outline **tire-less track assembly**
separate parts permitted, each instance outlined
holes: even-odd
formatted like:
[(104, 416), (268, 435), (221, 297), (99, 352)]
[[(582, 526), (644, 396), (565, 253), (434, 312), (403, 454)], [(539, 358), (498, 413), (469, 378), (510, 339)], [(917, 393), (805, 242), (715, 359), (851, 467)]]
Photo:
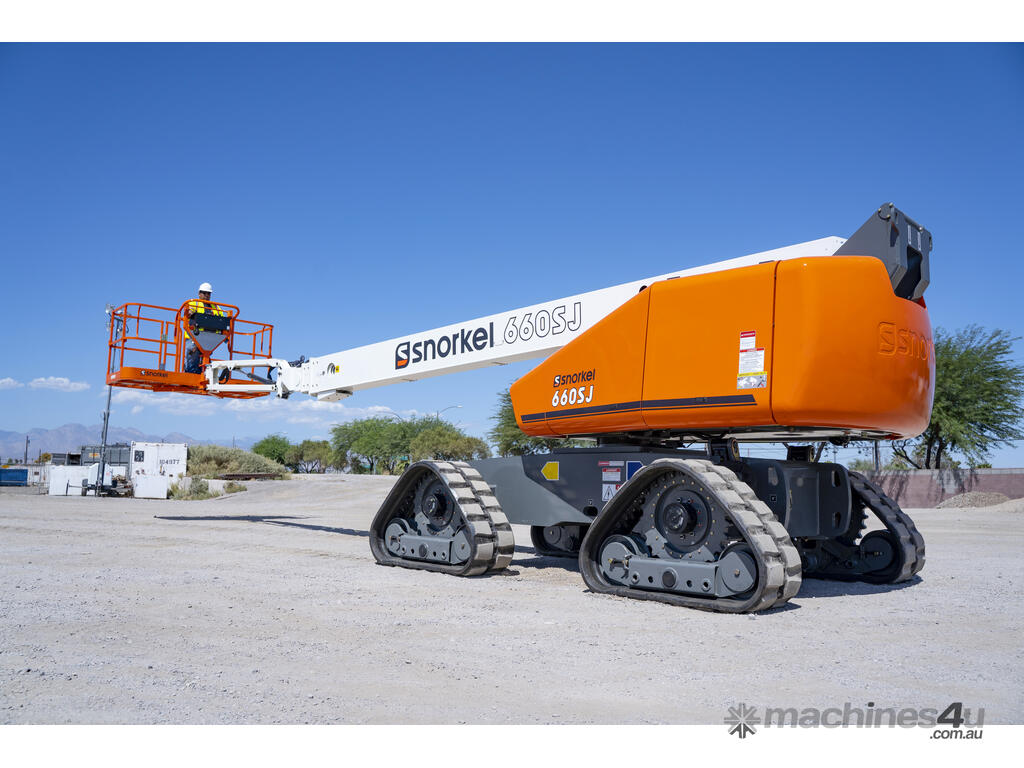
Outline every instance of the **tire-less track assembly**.
[(580, 568), (586, 584), (595, 592), (663, 602), (684, 607), (731, 613), (758, 611), (781, 605), (797, 593), (801, 584), (801, 560), (784, 527), (746, 485), (729, 469), (705, 460), (683, 459), (660, 459), (642, 469), (623, 485), (590, 526), (580, 551)]
[[(880, 488), (856, 472), (849, 472), (849, 521), (837, 536), (793, 539), (769, 507), (728, 467), (700, 458), (660, 458), (636, 471), (618, 490), (591, 524), (532, 525), (531, 537), (535, 550), (543, 556), (578, 557), (583, 580), (595, 592), (711, 611), (734, 613), (762, 611), (783, 605), (799, 591), (803, 577), (891, 584), (911, 579), (924, 567), (925, 543), (910, 518)], [(474, 577), (504, 569), (511, 562), (514, 548), (513, 531), (493, 491), (478, 470), (463, 462), (424, 461), (413, 464), (399, 479), (371, 523), (370, 547), (380, 564)], [(874, 515), (885, 528), (863, 533), (869, 515)]]
[(464, 462), (421, 461), (410, 466), (393, 487), (371, 523), (370, 544), (375, 559), (381, 564), (441, 572), (461, 576), (474, 576), (502, 570), (511, 562), (514, 546), (512, 530), (489, 486), (477, 471)]

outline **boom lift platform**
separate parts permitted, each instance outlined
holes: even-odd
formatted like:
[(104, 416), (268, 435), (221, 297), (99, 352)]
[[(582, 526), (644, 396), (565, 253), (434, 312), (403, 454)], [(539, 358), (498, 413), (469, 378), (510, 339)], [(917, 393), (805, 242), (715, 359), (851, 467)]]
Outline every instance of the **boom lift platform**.
[[(125, 303), (112, 311), (108, 343), (107, 384), (111, 386), (236, 398), (248, 398), (263, 396), (269, 380), (255, 375), (254, 369), (266, 367), (271, 355), (273, 326), (266, 324), (240, 319), (238, 307), (224, 303), (208, 302), (222, 314), (210, 312), (186, 315), (187, 301), (176, 309), (141, 303)], [(210, 392), (205, 372), (186, 372), (185, 346), (190, 338), (200, 351), (202, 370), (214, 363), (212, 355), (217, 352), (225, 353), (245, 379), (231, 378), (231, 372), (218, 373), (219, 390)], [(260, 388), (229, 389), (235, 385), (254, 382), (262, 384)]]
[[(804, 577), (889, 583), (912, 580), (924, 565), (925, 543), (910, 518), (872, 482), (838, 464), (812, 461), (807, 446), (791, 446), (786, 460), (741, 458), (739, 441), (834, 441), (913, 437), (928, 425), (934, 388), (934, 351), (924, 293), (929, 283), (930, 233), (890, 203), (880, 207), (847, 241), (835, 236), (573, 296), (295, 363), (270, 357), (270, 327), (258, 323), (241, 345), (236, 307), (227, 328), (228, 358), (212, 359), (214, 347), (204, 346), (204, 374), (182, 374), (182, 309), (159, 333), (176, 339), (156, 345), (157, 368), (123, 367), (126, 344), (140, 337), (111, 334), (109, 383), (233, 398), (301, 393), (332, 401), (366, 388), (537, 357), (547, 358), (510, 388), (517, 422), (527, 435), (594, 438), (596, 447), (471, 462), (421, 461), (410, 466), (395, 485), (371, 523), (370, 548), (378, 563), (466, 576), (501, 571), (511, 561), (514, 545), (511, 523), (530, 525), (532, 543), (539, 554), (578, 559), (584, 580), (592, 591), (722, 612), (760, 611), (783, 604), (796, 594)], [(124, 305), (122, 325), (136, 321), (136, 305)]]

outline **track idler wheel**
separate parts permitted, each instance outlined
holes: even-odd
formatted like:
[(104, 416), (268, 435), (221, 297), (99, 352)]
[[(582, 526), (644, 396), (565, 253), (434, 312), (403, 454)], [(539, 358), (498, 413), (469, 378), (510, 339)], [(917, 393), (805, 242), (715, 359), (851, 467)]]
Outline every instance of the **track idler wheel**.
[(706, 460), (660, 459), (639, 470), (623, 485), (590, 526), (580, 548), (580, 567), (586, 584), (596, 592), (664, 602), (687, 607), (732, 613), (764, 610), (782, 604), (798, 592), (801, 582), (801, 560), (785, 529), (753, 491), (730, 470)]
[(578, 558), (581, 543), (586, 531), (587, 526), (578, 524), (561, 524), (549, 526), (531, 526), (531, 541), (536, 552), (540, 555), (544, 556)]
[[(809, 577), (845, 581), (861, 581), (874, 584), (897, 583), (911, 579), (922, 569), (925, 561), (925, 541), (909, 516), (875, 484), (859, 473), (849, 470), (851, 491), (852, 515), (851, 531), (847, 535), (834, 540), (827, 540), (805, 548), (804, 555), (807, 565), (805, 575)], [(885, 526), (885, 530), (873, 530), (857, 540), (869, 512)]]
[(477, 471), (464, 462), (421, 461), (410, 466), (398, 480), (373, 519), (370, 529), (370, 547), (375, 558), (380, 564), (442, 572), (462, 576), (471, 576), (504, 569), (511, 562), (514, 546), (512, 530), (491, 489)]

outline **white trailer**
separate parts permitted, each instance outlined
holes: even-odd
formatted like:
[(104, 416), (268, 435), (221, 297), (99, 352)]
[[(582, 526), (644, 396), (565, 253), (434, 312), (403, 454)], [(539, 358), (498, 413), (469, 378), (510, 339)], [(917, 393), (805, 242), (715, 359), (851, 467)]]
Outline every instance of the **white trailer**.
[[(49, 473), (48, 484), (48, 494), (56, 496), (81, 496), (83, 481), (94, 487), (98, 479), (99, 463), (94, 463), (86, 466), (52, 466)], [(125, 468), (107, 465), (104, 470), (103, 485), (108, 486), (112, 485), (114, 477), (124, 478), (126, 473)], [(86, 495), (95, 495), (95, 490), (89, 490)]]

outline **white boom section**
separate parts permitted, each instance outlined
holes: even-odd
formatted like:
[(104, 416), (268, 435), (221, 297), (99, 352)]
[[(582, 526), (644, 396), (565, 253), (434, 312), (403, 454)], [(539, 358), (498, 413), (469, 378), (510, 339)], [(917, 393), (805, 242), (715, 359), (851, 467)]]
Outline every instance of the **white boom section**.
[[(206, 370), (209, 391), (215, 392), (275, 392), (282, 397), (300, 391), (324, 400), (338, 400), (360, 390), (549, 355), (571, 341), (652, 282), (726, 270), (772, 261), (831, 255), (845, 242), (845, 238), (828, 237), (549, 301), (318, 357), (294, 367), (282, 360), (213, 362)], [(218, 384), (217, 378), (221, 370), (259, 367), (277, 368), (279, 378), (272, 384)]]

